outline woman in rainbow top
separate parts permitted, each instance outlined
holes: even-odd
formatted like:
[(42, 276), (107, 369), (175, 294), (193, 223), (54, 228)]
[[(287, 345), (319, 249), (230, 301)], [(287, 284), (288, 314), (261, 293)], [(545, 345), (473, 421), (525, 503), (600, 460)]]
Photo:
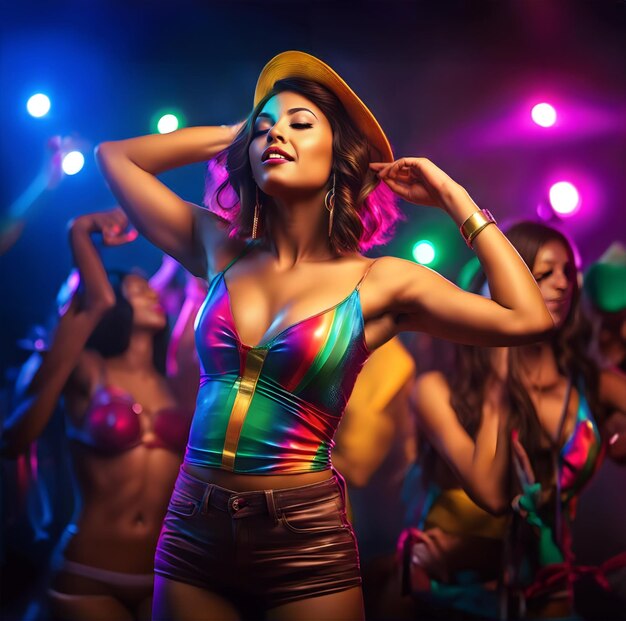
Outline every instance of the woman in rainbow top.
[[(387, 137), (368, 108), (327, 64), (303, 52), (285, 52), (272, 59), (259, 74), (252, 112), (243, 123), (230, 127), (200, 127), (100, 144), (96, 155), (111, 189), (140, 232), (193, 273), (210, 281), (207, 297), (196, 318), (196, 340), (201, 367), (200, 387), (186, 455), (162, 530), (155, 561), (154, 619), (237, 619), (248, 616), (276, 619), (362, 619), (363, 615), (359, 562), (353, 531), (345, 515), (344, 487), (329, 458), (333, 437), (358, 373), (371, 352), (403, 330), (416, 330), (472, 344), (500, 345), (530, 342), (552, 330), (553, 323), (530, 272), (486, 211), (478, 208), (462, 187), (426, 158), (394, 159)], [(485, 267), (494, 298), (487, 299), (464, 292), (432, 270), (392, 257), (367, 259), (362, 252), (388, 240), (399, 215), (391, 190), (408, 202), (441, 208), (453, 218)], [(211, 159), (211, 174), (224, 177), (205, 209), (181, 199), (156, 177), (167, 169)]]

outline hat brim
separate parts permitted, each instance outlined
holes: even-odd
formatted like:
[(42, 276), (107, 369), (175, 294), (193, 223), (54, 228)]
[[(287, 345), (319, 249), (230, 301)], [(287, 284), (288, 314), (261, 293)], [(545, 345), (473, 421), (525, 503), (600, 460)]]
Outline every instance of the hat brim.
[(265, 66), (259, 76), (255, 90), (254, 101), (254, 107), (269, 93), (277, 81), (288, 78), (302, 78), (314, 81), (324, 86), (336, 95), (357, 127), (367, 139), (370, 149), (371, 161), (391, 162), (394, 158), (390, 144), (383, 130), (372, 113), (341, 77), (330, 67), (322, 61), (312, 55), (299, 51), (286, 51), (272, 58)]

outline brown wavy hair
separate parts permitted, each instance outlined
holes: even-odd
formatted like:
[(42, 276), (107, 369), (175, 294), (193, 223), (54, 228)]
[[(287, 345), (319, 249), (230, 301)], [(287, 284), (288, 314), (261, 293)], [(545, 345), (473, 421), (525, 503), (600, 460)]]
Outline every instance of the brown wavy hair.
[[(317, 105), (329, 120), (333, 134), (333, 162), (329, 190), (334, 172), (335, 178), (335, 204), (331, 242), (337, 252), (364, 251), (376, 245), (387, 243), (392, 237), (395, 223), (402, 217), (393, 194), (385, 184), (381, 184), (369, 165), (371, 160), (367, 140), (352, 121), (338, 98), (320, 83), (300, 78), (290, 78), (277, 81), (272, 90), (258, 103), (229, 147), (209, 163), (205, 193), (205, 205), (231, 224), (231, 235), (244, 239), (251, 236), (257, 189), (249, 161), (248, 150), (254, 136), (254, 124), (265, 103), (276, 94), (287, 91), (299, 93)], [(268, 210), (261, 210), (260, 235), (265, 236), (269, 229)], [(270, 198), (258, 190), (261, 204)]]

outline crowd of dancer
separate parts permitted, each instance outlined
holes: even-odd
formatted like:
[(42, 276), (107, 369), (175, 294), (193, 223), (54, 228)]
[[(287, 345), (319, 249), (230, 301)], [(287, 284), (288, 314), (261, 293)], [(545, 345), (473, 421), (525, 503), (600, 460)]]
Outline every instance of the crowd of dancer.
[[(308, 54), (287, 51), (273, 59), (261, 72), (250, 117), (238, 125), (189, 129), (102, 144), (97, 151), (101, 169), (121, 207), (76, 217), (68, 228), (74, 268), (58, 297), (53, 328), (24, 343), (32, 352), (16, 377), (10, 408), (1, 427), (5, 491), (16, 500), (3, 517), (5, 534), (12, 535), (2, 560), (5, 571), (26, 556), (40, 571), (39, 618), (78, 620), (123, 619), (393, 619), (626, 618), (626, 550), (619, 550), (600, 567), (576, 564), (573, 525), (581, 493), (605, 459), (626, 463), (626, 251), (617, 244), (584, 272), (572, 243), (559, 228), (525, 220), (500, 233), (492, 214), (477, 207), (462, 187), (424, 157), (395, 160), (386, 136), (369, 110), (331, 68)], [(440, 208), (452, 217), (477, 257), (473, 274), (458, 287), (429, 269), (392, 257), (367, 258), (361, 253), (388, 241), (399, 215), (393, 194), (408, 202)], [(110, 247), (132, 242), (140, 233), (166, 253), (160, 270), (149, 279), (137, 269), (107, 272), (93, 237)], [(209, 161), (204, 208), (182, 200), (156, 177), (162, 171), (197, 161)], [(586, 600), (600, 592), (605, 606), (594, 609)], [(454, 355), (437, 359), (427, 353), (446, 348)]]

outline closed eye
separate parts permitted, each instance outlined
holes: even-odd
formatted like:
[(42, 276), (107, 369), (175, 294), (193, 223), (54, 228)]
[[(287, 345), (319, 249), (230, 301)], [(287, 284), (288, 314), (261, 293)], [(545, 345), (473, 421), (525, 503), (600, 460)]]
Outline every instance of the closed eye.
[(538, 282), (540, 282), (553, 274), (553, 270), (549, 270), (549, 271), (539, 274), (535, 276), (535, 280)]
[[(291, 123), (289, 126), (298, 130), (308, 129), (313, 127), (313, 123)], [(264, 129), (257, 129), (253, 134), (253, 139), (266, 134), (269, 132), (269, 128)]]

